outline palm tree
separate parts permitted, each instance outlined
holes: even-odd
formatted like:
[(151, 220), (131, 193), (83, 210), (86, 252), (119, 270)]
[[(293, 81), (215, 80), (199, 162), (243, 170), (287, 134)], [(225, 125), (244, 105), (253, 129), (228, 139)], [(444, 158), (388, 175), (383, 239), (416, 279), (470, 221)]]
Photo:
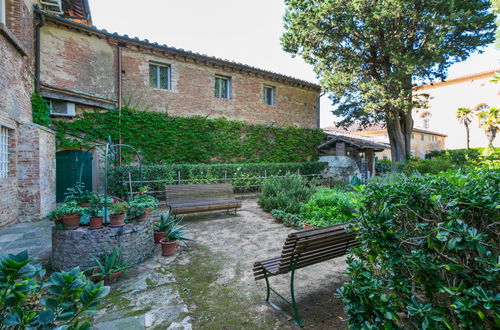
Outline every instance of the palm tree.
[(480, 112), (477, 115), (480, 119), (481, 126), (485, 132), (486, 136), (488, 140), (488, 148), (493, 148), (493, 140), (495, 139), (497, 131), (500, 129), (500, 108), (491, 107)]
[(471, 123), (472, 119), (471, 117), (473, 113), (473, 110), (469, 108), (463, 107), (461, 107), (457, 109), (456, 116), (459, 121), (465, 126), (466, 131), (466, 135), (467, 141), (466, 139), (467, 145), (467, 149), (470, 149), (470, 135), (469, 124)]

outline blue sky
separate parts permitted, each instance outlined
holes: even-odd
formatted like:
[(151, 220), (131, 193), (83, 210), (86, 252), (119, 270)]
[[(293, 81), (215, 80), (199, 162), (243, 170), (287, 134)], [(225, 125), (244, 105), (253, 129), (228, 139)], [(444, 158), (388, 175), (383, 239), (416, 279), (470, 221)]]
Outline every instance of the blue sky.
[[(250, 65), (317, 83), (313, 69), (299, 57), (294, 57), (282, 50), (279, 39), (284, 30), (282, 18), (285, 8), (284, 2), (279, 0), (135, 0), (89, 0), (94, 24), (99, 28), (104, 28), (110, 31), (156, 42)], [(467, 61), (456, 64), (449, 69), (449, 77), (464, 75), (500, 67), (500, 52), (491, 45), (481, 54), (474, 54)], [(321, 103), (321, 127), (328, 126), (336, 119), (330, 112), (332, 107), (327, 97), (323, 97)]]

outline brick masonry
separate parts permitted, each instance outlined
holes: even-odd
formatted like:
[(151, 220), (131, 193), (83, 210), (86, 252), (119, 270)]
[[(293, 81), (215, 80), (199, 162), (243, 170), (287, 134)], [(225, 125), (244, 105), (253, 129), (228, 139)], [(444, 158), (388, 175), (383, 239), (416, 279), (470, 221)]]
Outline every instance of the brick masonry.
[[(231, 120), (243, 120), (256, 124), (271, 124), (283, 126), (315, 127), (317, 122), (317, 106), (319, 90), (307, 87), (298, 87), (268, 75), (234, 69), (227, 66), (204, 62), (195, 59), (127, 44), (122, 48), (123, 98), (124, 104), (129, 104), (134, 107), (179, 116), (189, 116), (198, 115), (214, 117), (225, 117)], [(117, 101), (117, 39), (93, 36), (49, 22), (42, 28), (42, 86), (97, 99)], [(149, 66), (150, 62), (170, 65), (172, 89), (168, 90), (149, 87)], [(215, 74), (231, 77), (231, 99), (216, 98), (214, 94)], [(262, 103), (263, 84), (274, 86), (276, 90), (276, 105), (270, 106)]]
[[(27, 0), (6, 0), (6, 32), (0, 34), (0, 125), (9, 128), (9, 174), (7, 178), (0, 180), (0, 228), (16, 222), (37, 219), (45, 214), (54, 206), (53, 199), (55, 195), (55, 177), (53, 173), (55, 166), (55, 144), (53, 132), (33, 124), (30, 99), (33, 91), (34, 63), (34, 24), (32, 11), (33, 1)], [(19, 48), (23, 49), (28, 56), (23, 55)], [(4, 33), (12, 35), (15, 39), (9, 38)]]

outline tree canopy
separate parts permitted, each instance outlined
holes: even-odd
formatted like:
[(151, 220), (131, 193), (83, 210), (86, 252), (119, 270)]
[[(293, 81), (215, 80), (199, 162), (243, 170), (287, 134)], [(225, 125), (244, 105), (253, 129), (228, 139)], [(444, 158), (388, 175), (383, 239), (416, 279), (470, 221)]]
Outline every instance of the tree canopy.
[(324, 90), (330, 92), (330, 98), (338, 107), (333, 113), (343, 118), (339, 125), (346, 125), (358, 120), (364, 124), (381, 120), (386, 123), (394, 161), (405, 161), (409, 153), (413, 121), (411, 115), (412, 108), (422, 106), (425, 101), (412, 96), (413, 84), (418, 81), (445, 79), (448, 67), (455, 62), (465, 60), (472, 52), (494, 40), (495, 16), (491, 11), (489, 0), (285, 0), (287, 8), (284, 18), (286, 31), (281, 40), (285, 51), (301, 55), (307, 63), (312, 63)]

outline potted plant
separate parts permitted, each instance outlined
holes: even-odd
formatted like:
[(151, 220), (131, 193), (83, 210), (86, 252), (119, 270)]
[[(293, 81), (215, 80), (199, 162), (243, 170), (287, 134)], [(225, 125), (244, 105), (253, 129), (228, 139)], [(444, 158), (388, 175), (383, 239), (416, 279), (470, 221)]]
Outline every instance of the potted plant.
[(131, 266), (124, 262), (122, 256), (120, 247), (116, 246), (111, 253), (104, 253), (101, 258), (93, 257), (95, 261), (95, 266), (91, 268), (91, 279), (96, 283), (104, 280), (105, 282), (109, 283), (113, 281), (122, 274), (123, 270), (130, 268)]
[(154, 224), (153, 231), (154, 229), (153, 235), (155, 244), (159, 244), (161, 239), (165, 238), (165, 233), (168, 229), (170, 223), (177, 220), (176, 216), (172, 215), (171, 211), (169, 211), (165, 214), (160, 215), (160, 221), (159, 221)]
[(152, 211), (154, 209), (158, 206), (158, 202), (156, 198), (148, 194), (148, 187), (140, 187), (136, 195), (132, 199), (129, 204), (132, 210), (136, 215), (135, 219), (139, 221), (143, 221), (147, 220), (148, 216)]
[(95, 199), (91, 204), (89, 209), (88, 210), (90, 214), (89, 227), (90, 230), (103, 228), (103, 201), (100, 199)]
[(61, 215), (61, 219), (65, 229), (75, 229), (79, 227), (81, 215), (85, 212), (85, 209), (79, 206), (76, 201), (71, 201), (63, 204), (59, 209)]
[(62, 218), (61, 220), (62, 214), (59, 208), (55, 208), (57, 209), (52, 210), (47, 216), (48, 219), (52, 221), (57, 225), (62, 224)]
[(192, 241), (192, 239), (188, 239), (185, 235), (189, 232), (184, 229), (187, 225), (179, 225), (182, 220), (183, 219), (177, 220), (173, 218), (169, 221), (165, 231), (165, 237), (159, 241), (162, 248), (162, 256), (172, 256), (175, 252), (176, 247), (177, 245), (177, 241)]
[(115, 198), (113, 198), (111, 204), (110, 202), (109, 208), (110, 216), (109, 214), (110, 223), (109, 227), (121, 227), (125, 225), (125, 215), (129, 208), (128, 204)]
[(90, 207), (93, 202), (99, 199), (99, 197), (91, 191), (87, 190), (84, 184), (79, 181), (73, 187), (69, 188), (65, 194), (65, 202), (73, 201), (77, 202), (79, 206), (84, 207)]

